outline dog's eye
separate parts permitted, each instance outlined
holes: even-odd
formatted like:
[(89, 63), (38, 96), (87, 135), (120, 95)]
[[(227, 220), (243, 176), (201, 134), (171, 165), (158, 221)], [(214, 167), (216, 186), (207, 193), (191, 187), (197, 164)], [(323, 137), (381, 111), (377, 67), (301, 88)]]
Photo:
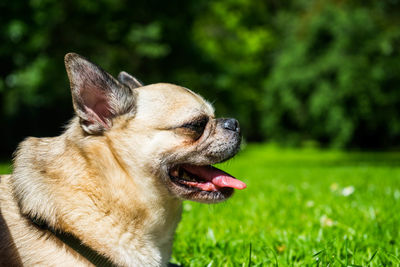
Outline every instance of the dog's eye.
[(202, 135), (206, 126), (208, 122), (208, 117), (203, 117), (199, 119), (185, 124), (181, 126), (183, 128), (190, 131), (196, 140), (197, 139)]
[(195, 122), (197, 123), (191, 123), (185, 124), (181, 127), (198, 132), (200, 132), (204, 131), (205, 125), (207, 124), (203, 123), (199, 123)]

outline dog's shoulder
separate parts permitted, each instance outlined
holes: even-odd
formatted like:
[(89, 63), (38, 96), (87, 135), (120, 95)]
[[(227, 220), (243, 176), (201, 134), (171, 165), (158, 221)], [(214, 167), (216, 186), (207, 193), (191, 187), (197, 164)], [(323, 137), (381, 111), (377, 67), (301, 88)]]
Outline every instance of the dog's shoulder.
[[(47, 215), (46, 216), (50, 225), (53, 225), (55, 221), (55, 212), (56, 208), (52, 194), (52, 185), (56, 180), (57, 176), (53, 175), (53, 179), (49, 179), (56, 169), (63, 164), (64, 157), (62, 155), (65, 153), (67, 145), (62, 135), (57, 137), (43, 138), (28, 137), (20, 144), (14, 155), (13, 173), (9, 180), (12, 187), (13, 194), (18, 200), (20, 211), (24, 214), (33, 214), (37, 216)], [(42, 205), (45, 200), (46, 205)]]
[[(64, 163), (65, 158), (65, 153), (74, 149), (72, 143), (68, 141), (65, 134), (55, 137), (38, 138), (34, 137), (29, 137), (20, 143), (14, 155), (14, 160), (13, 164), (14, 168), (13, 178), (13, 182), (17, 183), (21, 180), (25, 181), (26, 178), (34, 176), (37, 177), (46, 175), (48, 168), (57, 168)], [(36, 180), (31, 178), (28, 180)]]
[(0, 266), (60, 266), (60, 259), (63, 259), (62, 266), (91, 266), (91, 264), (75, 252), (66, 246), (48, 231), (40, 229), (36, 226), (25, 216), (21, 213), (18, 202), (13, 193), (13, 187), (12, 185), (13, 175), (0, 175)]
[(28, 160), (36, 160), (35, 164), (36, 163), (40, 163), (40, 161), (49, 156), (60, 154), (65, 150), (66, 143), (65, 140), (64, 135), (60, 135), (62, 136), (41, 138), (33, 137), (29, 137), (20, 143), (15, 153), (14, 166), (21, 161)]

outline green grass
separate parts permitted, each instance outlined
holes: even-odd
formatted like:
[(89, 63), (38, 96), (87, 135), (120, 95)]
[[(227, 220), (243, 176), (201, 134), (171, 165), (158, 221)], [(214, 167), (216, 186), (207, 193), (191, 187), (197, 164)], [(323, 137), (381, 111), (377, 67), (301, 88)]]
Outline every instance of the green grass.
[[(175, 238), (172, 262), (187, 266), (358, 266), (400, 266), (400, 153), (349, 153), (334, 151), (300, 150), (281, 149), (264, 145), (249, 145), (238, 156), (227, 163), (219, 166), (247, 183), (248, 189), (238, 191), (229, 201), (215, 205), (208, 205), (191, 202), (184, 202), (184, 213)], [(0, 173), (10, 173), (10, 165), (0, 163)]]
[(349, 153), (334, 151), (300, 150), (280, 149), (271, 146), (249, 145), (235, 158), (221, 167), (247, 183), (248, 189), (238, 192), (227, 202), (215, 205), (207, 205), (191, 202), (184, 202), (184, 213), (175, 238), (172, 262), (188, 266), (400, 266), (400, 153)]
[(0, 174), (7, 174), (11, 173), (11, 163), (8, 163), (0, 162)]

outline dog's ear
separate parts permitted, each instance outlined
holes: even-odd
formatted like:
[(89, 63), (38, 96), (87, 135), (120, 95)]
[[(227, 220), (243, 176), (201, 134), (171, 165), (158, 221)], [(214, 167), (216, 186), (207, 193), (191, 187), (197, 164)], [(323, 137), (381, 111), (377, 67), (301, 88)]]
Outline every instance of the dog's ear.
[(133, 112), (135, 103), (135, 93), (126, 86), (122, 84), (98, 66), (79, 55), (74, 53), (68, 53), (65, 57), (65, 64), (70, 83), (74, 109), (80, 120), (81, 125), (84, 131), (90, 134), (99, 134), (112, 127), (112, 119), (117, 116), (131, 112)]
[(132, 89), (140, 87), (142, 87), (144, 84), (136, 78), (131, 75), (128, 73), (124, 71), (123, 71), (119, 73), (118, 78), (119, 82), (120, 82), (124, 84), (130, 88)]

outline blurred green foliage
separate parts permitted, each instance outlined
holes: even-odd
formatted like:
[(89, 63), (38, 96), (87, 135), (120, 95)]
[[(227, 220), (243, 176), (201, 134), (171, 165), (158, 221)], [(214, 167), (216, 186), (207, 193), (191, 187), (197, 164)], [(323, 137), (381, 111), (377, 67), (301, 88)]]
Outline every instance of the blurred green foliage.
[(58, 134), (64, 122), (73, 116), (66, 74), (62, 61), (65, 54), (72, 51), (84, 55), (115, 75), (121, 70), (127, 70), (147, 84), (160, 81), (176, 83), (194, 90), (213, 102), (219, 115), (237, 117), (241, 123), (245, 138), (252, 141), (275, 140), (292, 145), (315, 144), (338, 147), (377, 148), (398, 147), (400, 134), (400, 90), (396, 90), (399, 83), (400, 59), (400, 31), (398, 14), (400, 6), (397, 0), (372, 1), (306, 0), (295, 1), (193, 0), (180, 1), (74, 0), (67, 1), (41, 0), (0, 2), (0, 121), (6, 130), (0, 131), (0, 152), (8, 156), (23, 137), (29, 135), (41, 136)]
[(385, 1), (376, 1), (365, 5), (351, 5), (344, 3), (323, 3), (317, 2), (310, 4), (297, 17), (290, 13), (280, 18), (279, 23), (286, 33), (270, 73), (265, 81), (263, 103), (263, 125), (267, 135), (296, 142), (307, 140), (316, 140), (337, 147), (351, 146), (366, 147), (387, 147), (396, 143), (400, 135), (400, 89), (400, 30), (398, 17), (393, 14), (388, 1), (387, 10), (383, 9)]

